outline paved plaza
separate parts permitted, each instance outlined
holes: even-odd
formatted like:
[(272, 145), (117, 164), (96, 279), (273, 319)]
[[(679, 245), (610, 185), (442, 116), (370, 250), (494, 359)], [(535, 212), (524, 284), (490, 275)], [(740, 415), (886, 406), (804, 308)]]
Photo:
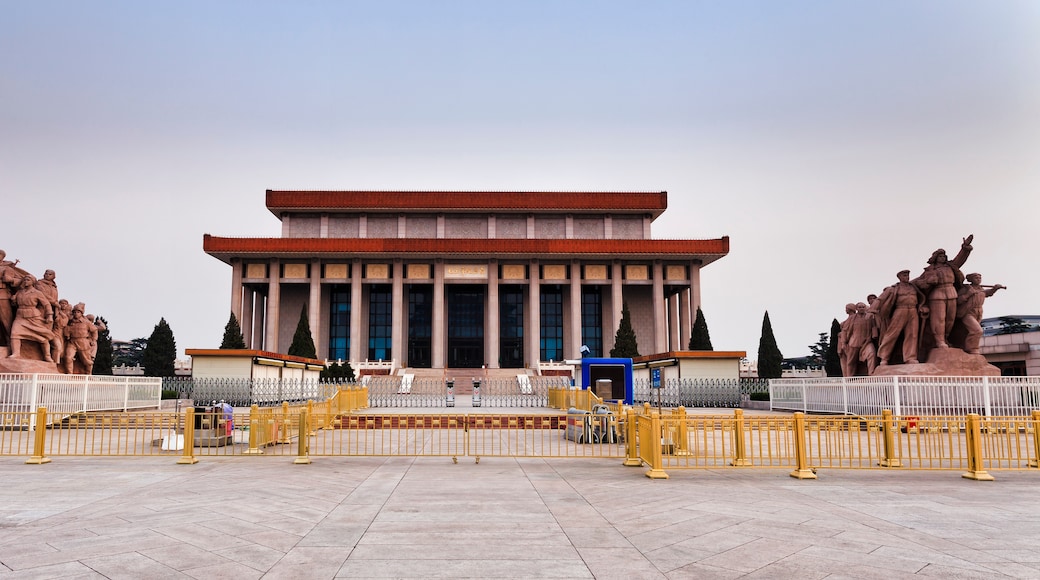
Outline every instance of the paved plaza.
[(818, 481), (795, 481), (782, 469), (671, 470), (669, 480), (649, 480), (643, 467), (623, 467), (617, 459), (548, 459), (460, 458), (456, 465), (448, 458), (315, 458), (311, 465), (294, 465), (286, 457), (205, 457), (196, 465), (177, 465), (172, 458), (56, 458), (48, 465), (24, 465), (24, 458), (0, 457), (0, 579), (33, 578), (562, 578), (954, 578), (1040, 578), (1040, 472), (996, 472), (997, 482), (969, 482), (956, 472), (820, 470)]

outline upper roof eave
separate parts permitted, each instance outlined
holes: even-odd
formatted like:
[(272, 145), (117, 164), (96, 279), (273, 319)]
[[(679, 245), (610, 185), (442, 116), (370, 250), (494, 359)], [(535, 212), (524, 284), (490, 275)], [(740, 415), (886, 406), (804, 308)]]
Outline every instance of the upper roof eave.
[(491, 211), (498, 212), (541, 212), (552, 210), (578, 213), (595, 212), (628, 213), (650, 213), (655, 220), (667, 207), (667, 192), (588, 192), (502, 191), (389, 191), (361, 190), (352, 191), (266, 190), (266, 203), (269, 210), (278, 217), (287, 212), (374, 211), (406, 212), (410, 213)]

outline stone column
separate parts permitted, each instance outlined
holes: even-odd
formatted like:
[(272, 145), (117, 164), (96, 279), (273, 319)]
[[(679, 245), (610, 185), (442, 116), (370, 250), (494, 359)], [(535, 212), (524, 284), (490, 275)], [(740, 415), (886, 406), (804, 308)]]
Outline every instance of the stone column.
[[(362, 313), (363, 267), (360, 259), (353, 259), (351, 266), (351, 303), (350, 326), (350, 343), (349, 356), (352, 363), (357, 363), (367, 358), (367, 349), (361, 329)], [(363, 348), (366, 356), (362, 356)]]
[(403, 285), (403, 264), (400, 258), (394, 258), (392, 265), (392, 306), (391, 358), (396, 360), (403, 367), (406, 363), (404, 355), (404, 338), (403, 340), (405, 312)]
[(581, 327), (581, 268), (579, 260), (572, 260), (570, 266), (570, 322), (568, 332), (566, 333), (564, 354), (565, 358), (576, 359), (581, 357), (580, 348), (582, 342)]
[(231, 258), (232, 275), (231, 292), (231, 310), (240, 326), (245, 326), (242, 307), (243, 301), (243, 286), (242, 282), (244, 266), (239, 258)]
[(254, 291), (255, 302), (254, 303), (254, 315), (252, 336), (249, 345), (251, 349), (260, 350), (264, 349), (265, 325), (267, 320), (266, 313), (266, 296)]
[(254, 315), (253, 306), (254, 299), (256, 299), (256, 294), (251, 288), (244, 288), (244, 294), (241, 319), (239, 321), (243, 336), (243, 339), (247, 349), (253, 349), (254, 347), (252, 343), (253, 333)]
[(690, 289), (691, 293), (690, 300), (690, 305), (691, 313), (695, 313), (697, 309), (701, 307), (700, 275), (701, 261), (693, 261), (690, 265)]
[(687, 350), (691, 336), (692, 329), (692, 325), (690, 303), (690, 290), (687, 288), (679, 293), (679, 313), (680, 335), (680, 350)]
[(535, 369), (540, 361), (540, 276), (539, 263), (537, 259), (531, 259), (529, 266), (529, 288), (527, 325), (525, 329), (527, 366)]
[(270, 261), (268, 274), (269, 286), (267, 298), (265, 322), (265, 336), (264, 349), (271, 352), (280, 353), (279, 346), (280, 316), (280, 260), (273, 257)]
[(432, 333), (432, 342), (431, 349), (432, 367), (437, 368), (446, 368), (446, 335), (445, 310), (444, 264), (442, 259), (438, 258), (434, 264), (434, 281), (431, 329)]
[(661, 353), (667, 351), (667, 315), (665, 307), (665, 299), (664, 294), (662, 265), (660, 260), (655, 260), (653, 264), (653, 305), (654, 327), (654, 349), (653, 353)]
[(325, 348), (325, 338), (321, 331), (320, 318), (321, 306), (321, 264), (319, 259), (312, 259), (310, 265), (310, 288), (308, 308), (308, 322), (318, 358), (325, 360), (327, 353), (327, 348)]
[(488, 290), (487, 317), (488, 322), (485, 337), (485, 343), (486, 363), (488, 368), (499, 369), (500, 329), (499, 280), (498, 259), (489, 259), (488, 266), (487, 286)]
[(615, 260), (612, 265), (611, 292), (611, 306), (612, 324), (609, 333), (605, 333), (604, 342), (604, 354), (606, 354), (615, 347), (614, 341), (622, 316), (623, 304), (623, 268), (620, 260)]
[(680, 345), (679, 302), (679, 294), (677, 293), (668, 297), (668, 312), (669, 340), (668, 351), (677, 351), (685, 349), (685, 345)]

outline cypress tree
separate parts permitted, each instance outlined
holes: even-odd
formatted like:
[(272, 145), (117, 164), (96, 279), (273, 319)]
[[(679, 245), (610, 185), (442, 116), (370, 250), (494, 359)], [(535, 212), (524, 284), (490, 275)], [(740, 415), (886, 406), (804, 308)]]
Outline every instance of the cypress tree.
[(246, 347), (240, 326), (234, 313), (232, 312), (225, 329), (220, 349), (245, 349)]
[(176, 345), (173, 333), (165, 319), (161, 318), (149, 338), (142, 357), (142, 362), (146, 376), (161, 377), (170, 377), (175, 376)]
[(713, 351), (713, 348), (705, 318), (700, 307), (698, 307), (696, 313), (695, 321), (691, 332), (691, 336), (688, 347), (689, 350), (694, 350)]
[(97, 353), (95, 357), (92, 372), (95, 375), (112, 375), (113, 357), (113, 347), (110, 333), (108, 329), (107, 322), (104, 317), (98, 316), (96, 320), (98, 328)]
[(344, 361), (341, 365), (333, 362), (320, 373), (320, 379), (335, 382), (350, 382), (354, 380), (354, 372), (348, 361)]
[(838, 351), (839, 334), (841, 329), (840, 324), (836, 319), (833, 318), (830, 331), (830, 339), (825, 364), (826, 373), (828, 377), (842, 377), (842, 372), (840, 358)]
[(297, 356), (315, 359), (317, 358), (316, 350), (311, 333), (307, 316), (307, 307), (305, 304), (301, 310), (300, 318), (291, 344), (287, 354)]
[(767, 310), (764, 316), (758, 354), (758, 372), (759, 378), (769, 379), (770, 378), (780, 378), (782, 374), (782, 367), (783, 357), (776, 343)]
[(611, 349), (610, 356), (617, 358), (631, 358), (640, 356), (638, 350), (637, 338), (631, 324), (629, 310), (626, 303), (623, 303), (622, 317), (616, 335), (614, 348)]

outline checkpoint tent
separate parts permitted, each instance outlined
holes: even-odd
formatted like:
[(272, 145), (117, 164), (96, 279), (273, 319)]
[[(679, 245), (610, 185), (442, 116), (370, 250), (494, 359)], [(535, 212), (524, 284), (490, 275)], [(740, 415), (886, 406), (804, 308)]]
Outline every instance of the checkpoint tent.
[(592, 357), (581, 359), (581, 389), (595, 389), (598, 383), (603, 386), (605, 380), (610, 380), (610, 396), (596, 392), (605, 399), (621, 400), (630, 405), (633, 401), (633, 361), (629, 358), (607, 358)]

